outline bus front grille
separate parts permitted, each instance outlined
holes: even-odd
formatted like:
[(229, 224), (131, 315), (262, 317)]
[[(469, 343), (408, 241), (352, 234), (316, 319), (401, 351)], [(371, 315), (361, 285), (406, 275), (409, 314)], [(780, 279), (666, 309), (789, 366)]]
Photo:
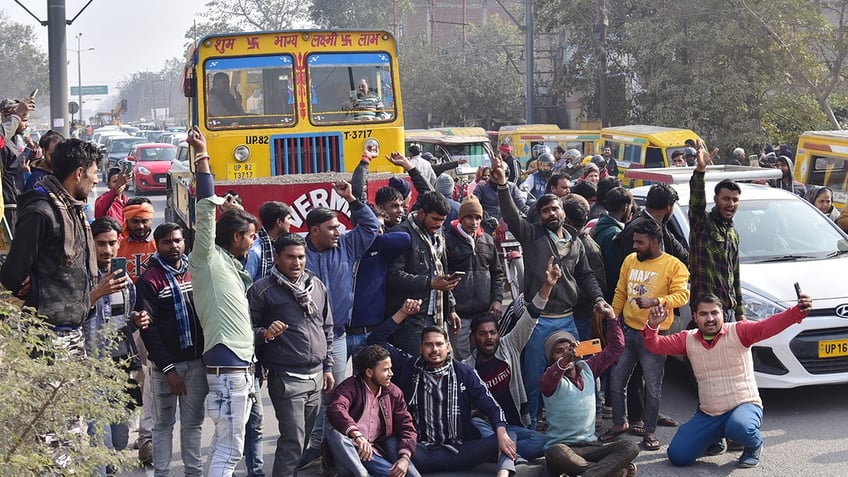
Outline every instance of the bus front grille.
[(272, 153), (274, 157), (275, 175), (306, 173), (315, 173), (333, 171), (342, 171), (343, 153), (340, 133), (330, 133), (328, 134), (283, 136), (274, 138), (272, 142)]

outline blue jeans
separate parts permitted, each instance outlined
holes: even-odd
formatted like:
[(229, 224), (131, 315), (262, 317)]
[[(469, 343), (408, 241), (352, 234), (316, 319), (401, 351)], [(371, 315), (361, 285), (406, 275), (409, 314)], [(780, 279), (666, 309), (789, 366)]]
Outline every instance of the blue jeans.
[(354, 335), (346, 333), (346, 342), (348, 358), (350, 358), (363, 348), (366, 346), (367, 339), (371, 332), (359, 334)]
[(309, 379), (302, 379), (290, 376), (284, 373), (271, 373), (268, 380), (268, 391), (273, 405), (279, 428), (279, 436), (277, 442), (272, 472), (274, 477), (287, 477), (293, 475), (298, 462), (305, 448), (308, 430), (312, 428), (316, 420), (321, 399), (321, 392), (323, 385), (323, 373), (319, 373), (317, 377)]
[(539, 318), (537, 324), (526, 345), (522, 357), (524, 386), (526, 391), (531, 422), (530, 429), (535, 429), (537, 416), (541, 403), (541, 395), (539, 389), (539, 382), (548, 364), (544, 351), (544, 342), (551, 333), (561, 330), (569, 332), (577, 338), (578, 334), (572, 315), (559, 318)]
[(681, 425), (668, 447), (667, 454), (670, 463), (677, 466), (687, 466), (692, 464), (705, 452), (709, 445), (725, 437), (748, 448), (755, 448), (761, 446), (763, 442), (760, 432), (763, 409), (755, 403), (744, 403), (719, 416), (710, 416), (698, 410), (690, 420)]
[(151, 405), (154, 424), (152, 429), (154, 476), (159, 477), (166, 477), (170, 475), (172, 454), (173, 432), (176, 421), (176, 412), (179, 405), (180, 423), (180, 448), (186, 476), (200, 476), (203, 472), (201, 453), (201, 445), (202, 425), (205, 418), (205, 404), (209, 390), (205, 367), (201, 359), (176, 363), (174, 369), (183, 379), (187, 392), (182, 397), (172, 394), (165, 375), (155, 367), (151, 367), (150, 379), (152, 399)]
[[(370, 462), (360, 460), (357, 450), (350, 438), (329, 425), (325, 434), (327, 444), (335, 462), (335, 467), (341, 476), (366, 477), (384, 477), (388, 476), (391, 468), (400, 456), (397, 451), (398, 445), (398, 437), (392, 436), (380, 443), (381, 456), (375, 452)], [(419, 473), (411, 461), (407, 471), (407, 477), (420, 477)]]
[[(479, 464), (497, 459), (498, 465), (498, 470), (505, 470), (515, 473), (515, 463), (504, 454), (498, 455), (498, 444), (496, 434), (485, 438), (464, 441), (457, 454), (442, 446), (429, 446), (419, 441), (412, 459), (419, 472), (423, 473), (448, 472), (467, 470), (472, 468)], [(510, 432), (510, 437), (516, 442), (516, 436)]]
[(260, 395), (260, 385), (259, 378), (254, 376), (254, 380), (255, 398), (251, 404), (250, 411), (245, 433), (244, 461), (247, 472), (247, 477), (264, 477), (265, 475), (263, 468), (264, 464), (262, 445), (263, 404)]
[(214, 423), (214, 432), (210, 449), (209, 462), (207, 475), (228, 477), (233, 475), (234, 470), (241, 459), (244, 446), (244, 435), (251, 404), (249, 394), (253, 392), (254, 377), (250, 371), (246, 370), (240, 373), (215, 375), (207, 373), (207, 379), (209, 390), (206, 400), (206, 410), (208, 415)]
[[(347, 347), (346, 332), (334, 337), (332, 350), (334, 386), (339, 384), (345, 379), (347, 359)], [(332, 396), (332, 393), (327, 393), (323, 395), (318, 416), (312, 428), (309, 438), (309, 447), (317, 449), (320, 449), (323, 438), (323, 432), (326, 422), (326, 408)]]
[[(126, 421), (116, 424), (104, 424), (102, 427), (102, 436), (97, 435), (99, 430), (96, 421), (88, 421), (87, 434), (92, 437), (92, 443), (99, 443), (101, 438), (104, 446), (108, 449), (121, 450), (125, 449), (128, 443), (129, 427)], [(99, 476), (106, 477), (106, 466), (101, 466), (97, 471)]]
[(643, 419), (646, 431), (650, 433), (655, 432), (661, 399), (662, 387), (666, 356), (652, 353), (645, 348), (641, 332), (624, 325), (625, 349), (612, 369), (610, 388), (612, 400), (613, 418), (613, 424), (620, 425), (627, 421), (626, 392), (626, 387), (638, 360), (641, 365), (643, 371), (645, 386), (645, 404)]
[[(539, 432), (521, 426), (513, 425), (508, 425), (507, 429), (510, 434), (514, 434), (517, 439), (515, 441), (518, 455), (527, 460), (532, 460), (543, 456), (544, 452), (545, 436)], [(495, 432), (486, 420), (475, 416), (471, 421), (478, 430), (483, 438), (496, 434)]]

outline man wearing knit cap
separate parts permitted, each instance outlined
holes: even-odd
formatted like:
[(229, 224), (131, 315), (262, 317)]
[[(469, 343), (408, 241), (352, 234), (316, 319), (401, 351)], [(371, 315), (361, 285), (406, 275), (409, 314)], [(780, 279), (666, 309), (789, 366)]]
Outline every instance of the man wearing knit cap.
[(134, 197), (128, 200), (124, 208), (124, 235), (121, 240), (118, 256), (127, 258), (127, 271), (134, 284), (143, 272), (147, 260), (157, 249), (151, 235), (154, 210), (150, 199), (143, 197)]
[(548, 471), (555, 475), (611, 476), (630, 477), (635, 476), (637, 467), (631, 461), (640, 453), (635, 443), (629, 440), (619, 440), (605, 445), (596, 443), (595, 428), (596, 402), (595, 395), (595, 378), (607, 370), (621, 354), (624, 348), (624, 338), (618, 321), (611, 307), (604, 302), (599, 308), (607, 323), (607, 346), (602, 352), (585, 360), (575, 355), (577, 341), (571, 333), (562, 330), (551, 333), (544, 341), (544, 353), (550, 365), (542, 376), (540, 387), (545, 403), (548, 426), (546, 434), (545, 454)]
[(778, 334), (795, 323), (800, 323), (812, 309), (812, 298), (804, 293), (799, 293), (797, 305), (763, 320), (724, 323), (721, 299), (714, 295), (701, 295), (692, 302), (693, 318), (698, 329), (686, 330), (667, 336), (659, 336), (657, 332), (670, 315), (666, 307), (651, 308), (649, 318), (642, 331), (645, 347), (650, 352), (664, 355), (677, 354), (687, 356), (698, 384), (699, 406), (694, 416), (680, 427), (668, 447), (667, 456), (672, 465), (683, 466), (692, 465), (703, 453), (717, 454), (725, 451), (723, 443), (713, 447), (725, 437), (745, 447), (738, 461), (738, 467), (749, 468), (759, 464), (763, 441), (760, 431), (763, 409), (755, 378), (751, 346)]
[(452, 337), (454, 352), (458, 360), (464, 360), (469, 354), (470, 323), (477, 316), (488, 313), (493, 313), (499, 318), (502, 312), (503, 286), (503, 272), (492, 236), (483, 232), (481, 225), (483, 210), (478, 200), (472, 196), (464, 200), (458, 211), (458, 219), (451, 221), (446, 229), (445, 236), (448, 273), (462, 272), (466, 274), (453, 291), (456, 302), (456, 311), (462, 321), (462, 325), (458, 333)]

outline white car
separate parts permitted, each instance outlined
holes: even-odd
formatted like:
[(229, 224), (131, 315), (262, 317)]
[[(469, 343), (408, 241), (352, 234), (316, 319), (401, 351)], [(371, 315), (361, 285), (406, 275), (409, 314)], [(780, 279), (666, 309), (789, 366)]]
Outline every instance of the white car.
[[(792, 388), (800, 386), (848, 382), (848, 288), (845, 284), (848, 268), (848, 236), (809, 202), (789, 192), (763, 185), (740, 183), (742, 191), (734, 224), (740, 236), (740, 275), (746, 319), (760, 320), (793, 306), (797, 301), (794, 283), (798, 282), (802, 291), (812, 296), (814, 309), (801, 324), (794, 324), (777, 335), (755, 344), (752, 348), (756, 378), (759, 388)], [(689, 200), (689, 186), (687, 182), (674, 184), (680, 199), (668, 224), (688, 247), (689, 227), (687, 212)], [(685, 328), (691, 318), (690, 310), (686, 305), (675, 319), (673, 331)], [(708, 172), (706, 178), (707, 214), (711, 209), (715, 183)], [(638, 203), (644, 204), (649, 186), (630, 189)], [(693, 168), (686, 168), (689, 177)]]

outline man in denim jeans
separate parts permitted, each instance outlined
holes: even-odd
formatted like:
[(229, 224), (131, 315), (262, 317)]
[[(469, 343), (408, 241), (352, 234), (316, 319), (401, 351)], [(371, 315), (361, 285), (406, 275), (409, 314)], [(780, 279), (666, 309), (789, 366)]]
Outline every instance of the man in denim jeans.
[[(660, 224), (652, 220), (643, 220), (633, 228), (633, 253), (627, 256), (623, 262), (612, 306), (616, 316), (623, 315), (623, 327), (626, 346), (616, 365), (612, 369), (610, 389), (611, 389), (614, 426), (598, 439), (602, 442), (612, 441), (618, 435), (630, 429), (626, 414), (626, 387), (637, 362), (641, 364), (645, 380), (646, 402), (644, 416), (644, 431), (642, 443), (645, 450), (659, 450), (661, 444), (654, 435), (661, 401), (661, 390), (666, 358), (646, 350), (642, 339), (641, 330), (648, 319), (649, 307), (664, 306), (669, 312), (688, 303), (689, 293), (687, 286), (689, 275), (686, 265), (672, 255), (659, 251), (663, 238), (663, 231)], [(669, 321), (662, 329), (666, 330), (672, 325)]]
[[(195, 236), (194, 247), (188, 262), (193, 284), (196, 310), (205, 338), (203, 359), (206, 369), (209, 392), (205, 406), (215, 425), (209, 460), (208, 476), (231, 476), (242, 456), (246, 423), (252, 401), (255, 397), (253, 384), (254, 338), (246, 292), (252, 282), (243, 268), (242, 262), (255, 239), (258, 220), (243, 210), (231, 196), (225, 198), (214, 196), (214, 181), (210, 170), (205, 138), (196, 126), (189, 134), (187, 141), (195, 150), (196, 189), (197, 193)], [(216, 205), (220, 205), (224, 211), (215, 223)]]
[(184, 254), (185, 243), (182, 229), (178, 224), (166, 222), (158, 226), (152, 234), (158, 251), (150, 258), (148, 270), (139, 278), (137, 308), (147, 312), (151, 318), (149, 325), (141, 330), (141, 337), (148, 351), (148, 356), (153, 365), (151, 371), (153, 406), (153, 463), (155, 477), (170, 476), (173, 432), (178, 404), (180, 411), (180, 447), (186, 476), (202, 476), (201, 445), (202, 426), (205, 416), (204, 404), (208, 391), (206, 371), (201, 358), (204, 345), (203, 333), (196, 314), (191, 277), (188, 271), (188, 259)]

